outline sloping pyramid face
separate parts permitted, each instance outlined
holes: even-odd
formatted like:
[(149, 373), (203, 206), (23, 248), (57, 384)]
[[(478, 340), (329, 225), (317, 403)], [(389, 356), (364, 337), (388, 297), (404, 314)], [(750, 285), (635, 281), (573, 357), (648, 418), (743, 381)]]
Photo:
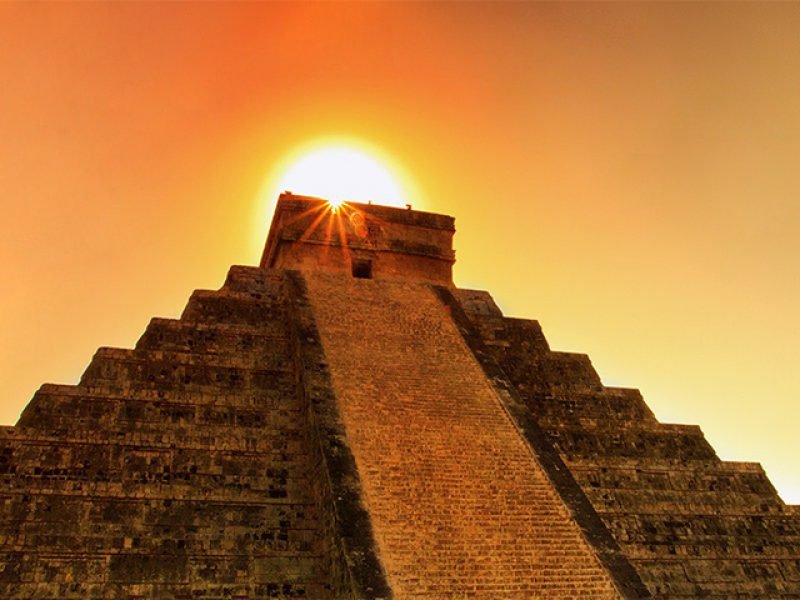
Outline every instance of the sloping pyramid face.
[(780, 500), (758, 464), (721, 462), (698, 428), (658, 423), (636, 390), (604, 387), (586, 356), (551, 351), (536, 321), (505, 318), (486, 292), (455, 289), (451, 280), (453, 220), (446, 216), (368, 205), (350, 205), (333, 213), (322, 200), (282, 195), (260, 267), (233, 267), (220, 291), (195, 291), (180, 320), (153, 319), (134, 350), (100, 348), (77, 386), (43, 385), (14, 427), (1, 428), (2, 530), (0, 537), (0, 598), (447, 598), (576, 598), (736, 596), (743, 597), (800, 597), (800, 513)]

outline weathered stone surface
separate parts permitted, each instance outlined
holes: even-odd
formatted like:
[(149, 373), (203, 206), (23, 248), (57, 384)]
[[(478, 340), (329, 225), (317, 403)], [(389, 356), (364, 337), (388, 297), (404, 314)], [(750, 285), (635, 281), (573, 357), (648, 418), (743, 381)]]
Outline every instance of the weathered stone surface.
[(452, 217), (369, 205), (352, 205), (332, 214), (323, 200), (282, 195), (260, 267), (232, 267), (220, 291), (195, 291), (180, 319), (153, 319), (134, 349), (99, 348), (77, 386), (43, 384), (14, 427), (0, 427), (0, 596), (11, 598), (142, 598), (637, 597), (800, 597), (800, 509), (783, 504), (759, 464), (721, 462), (698, 427), (658, 423), (637, 390), (605, 387), (585, 355), (551, 351), (537, 321), (505, 318), (488, 293), (452, 287)]
[(662, 597), (692, 597), (710, 595), (746, 597), (800, 597), (800, 524), (795, 507), (785, 506), (758, 464), (721, 462), (697, 427), (657, 423), (636, 391), (602, 387), (585, 366), (571, 374), (552, 365), (564, 361), (549, 349), (537, 322), (504, 318), (485, 292), (457, 290), (457, 297), (489, 358), (498, 365), (516, 397), (528, 407), (530, 418), (535, 420), (572, 475), (652, 595)]
[(0, 430), (2, 452), (0, 549), (5, 568), (0, 575), (0, 590), (4, 597), (265, 597), (320, 598), (340, 595), (329, 577), (336, 547), (320, 515), (318, 444), (302, 389), (302, 368), (288, 316), (290, 298), (283, 273), (251, 268), (233, 268), (222, 291), (194, 293), (181, 320), (155, 319), (134, 350), (100, 348), (77, 386), (43, 385), (23, 414), (17, 427)]

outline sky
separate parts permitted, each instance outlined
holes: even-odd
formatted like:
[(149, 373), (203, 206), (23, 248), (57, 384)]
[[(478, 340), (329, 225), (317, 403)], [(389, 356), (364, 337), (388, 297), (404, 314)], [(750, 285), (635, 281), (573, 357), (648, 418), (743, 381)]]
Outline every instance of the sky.
[(281, 175), (301, 149), (320, 139), (359, 139), (395, 171), (414, 208), (456, 216), (457, 285), (489, 290), (507, 315), (539, 319), (553, 349), (588, 353), (606, 385), (637, 387), (661, 421), (698, 424), (723, 459), (761, 462), (785, 501), (800, 503), (800, 377), (796, 376), (800, 322), (800, 3), (427, 4), (3, 3), (0, 10), (0, 423), (11, 425), (42, 382), (75, 383), (98, 346), (132, 347), (152, 316), (178, 317), (193, 288), (218, 289), (230, 264), (258, 264)]

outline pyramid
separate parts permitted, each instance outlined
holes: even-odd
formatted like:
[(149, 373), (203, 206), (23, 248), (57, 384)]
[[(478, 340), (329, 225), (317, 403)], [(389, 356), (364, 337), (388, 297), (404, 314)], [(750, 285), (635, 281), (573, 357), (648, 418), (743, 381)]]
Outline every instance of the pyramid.
[(0, 536), (0, 598), (575, 598), (800, 597), (800, 511), (782, 502), (759, 464), (721, 461), (698, 427), (659, 423), (636, 389), (604, 387), (586, 355), (551, 351), (537, 321), (505, 317), (487, 292), (455, 288), (452, 280), (454, 219), (448, 216), (368, 204), (348, 204), (336, 209), (324, 200), (285, 193), (280, 196), (260, 266), (233, 266), (219, 291), (194, 291), (180, 319), (153, 318), (134, 349), (99, 348), (77, 385), (42, 385), (13, 427), (1, 428), (2, 532)]

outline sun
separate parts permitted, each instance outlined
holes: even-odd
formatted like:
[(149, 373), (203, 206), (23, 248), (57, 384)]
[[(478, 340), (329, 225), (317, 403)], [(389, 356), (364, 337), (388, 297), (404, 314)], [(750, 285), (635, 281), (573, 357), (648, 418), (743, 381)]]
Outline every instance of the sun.
[(363, 142), (352, 140), (322, 140), (302, 146), (285, 160), (277, 178), (277, 191), (290, 191), (295, 194), (321, 197), (328, 200), (335, 209), (346, 201), (401, 206), (412, 203), (408, 185), (403, 182), (407, 179), (400, 168), (392, 166), (393, 161), (382, 152)]
[(263, 245), (264, 229), (268, 225), (280, 194), (287, 191), (297, 195), (316, 196), (330, 201), (333, 209), (338, 209), (346, 201), (379, 204), (400, 207), (411, 205), (418, 210), (425, 210), (425, 199), (415, 180), (398, 160), (380, 146), (354, 136), (328, 135), (312, 138), (296, 146), (278, 159), (272, 158), (264, 174), (257, 195), (257, 201), (253, 203), (253, 228), (249, 237), (253, 253), (259, 252)]

